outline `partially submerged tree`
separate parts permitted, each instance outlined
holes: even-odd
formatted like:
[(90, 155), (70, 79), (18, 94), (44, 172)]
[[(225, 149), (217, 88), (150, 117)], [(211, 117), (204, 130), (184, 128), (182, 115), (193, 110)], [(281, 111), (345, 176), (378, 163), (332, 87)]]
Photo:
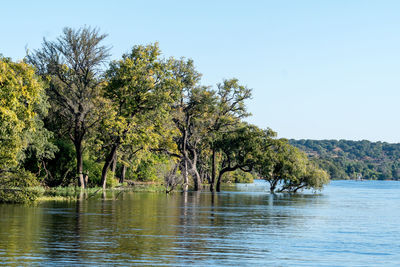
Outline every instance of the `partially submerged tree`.
[(269, 139), (275, 135), (275, 133), (269, 129), (264, 131), (253, 125), (242, 123), (239, 127), (230, 132), (224, 133), (218, 141), (216, 141), (216, 147), (222, 152), (222, 160), (219, 168), (219, 172), (217, 180), (216, 189), (219, 193), (221, 186), (222, 176), (227, 172), (235, 171), (239, 169), (245, 172), (250, 172), (259, 164), (259, 160), (267, 147), (269, 146)]
[(74, 144), (76, 153), (76, 171), (79, 178), (80, 187), (84, 188), (85, 184), (83, 172), (83, 162), (84, 142), (93, 128), (97, 126), (100, 116), (100, 111), (102, 104), (101, 96), (102, 78), (102, 66), (109, 57), (109, 49), (101, 44), (101, 43), (107, 35), (99, 34), (99, 30), (87, 27), (76, 30), (69, 28), (64, 28), (63, 33), (56, 41), (44, 41), (41, 49), (27, 55), (27, 60), (36, 66), (38, 74), (39, 74), (49, 81), (48, 94), (51, 107), (51, 114), (50, 118), (56, 129), (63, 135), (67, 135)]
[(160, 58), (160, 51), (157, 43), (145, 46), (135, 46), (130, 53), (123, 55), (123, 59), (112, 63), (110, 69), (107, 73), (107, 78), (109, 82), (105, 89), (107, 98), (111, 101), (113, 110), (113, 115), (106, 119), (105, 123), (107, 126), (102, 133), (108, 140), (105, 142), (107, 146), (107, 153), (102, 173), (102, 185), (104, 189), (106, 185), (106, 176), (111, 164), (115, 158), (116, 153), (121, 146), (130, 147), (130, 151), (148, 150), (157, 147), (158, 141), (162, 139), (160, 133), (165, 132), (166, 133), (170, 130), (165, 122), (169, 119), (169, 113), (172, 103), (176, 102), (177, 92), (170, 71), (171, 63)]
[(309, 161), (306, 155), (298, 149), (290, 145), (286, 139), (273, 139), (268, 149), (264, 151), (263, 155), (260, 159), (258, 166), (258, 172), (262, 178), (266, 180), (270, 185), (270, 192), (273, 193), (276, 191), (281, 192), (285, 191), (290, 192), (296, 192), (301, 189), (305, 188), (322, 189), (325, 184), (329, 183), (329, 178), (326, 172), (320, 169)]
[(200, 185), (200, 176), (197, 169), (197, 152), (195, 149), (198, 144), (198, 137), (194, 132), (193, 117), (196, 117), (198, 112), (197, 103), (199, 103), (200, 91), (204, 92), (205, 88), (201, 89), (199, 85), (201, 74), (196, 71), (192, 60), (181, 59), (173, 61), (172, 70), (173, 77), (176, 82), (175, 85), (179, 93), (178, 100), (174, 103), (172, 111), (172, 120), (180, 133), (174, 138), (177, 148), (177, 153), (168, 152), (170, 155), (178, 158), (181, 164), (179, 164), (183, 178), (183, 190), (187, 192), (189, 184), (189, 174), (191, 174), (194, 179), (195, 190), (199, 189)]
[(214, 187), (218, 171), (217, 166), (217, 157), (220, 152), (216, 144), (217, 140), (222, 137), (223, 134), (231, 131), (240, 124), (242, 119), (250, 115), (247, 111), (245, 104), (245, 101), (251, 98), (251, 89), (239, 84), (238, 79), (230, 79), (228, 80), (224, 80), (223, 83), (218, 84), (216, 94), (217, 98), (215, 102), (215, 106), (211, 115), (208, 127), (207, 141), (211, 151), (211, 168), (210, 191), (214, 191)]

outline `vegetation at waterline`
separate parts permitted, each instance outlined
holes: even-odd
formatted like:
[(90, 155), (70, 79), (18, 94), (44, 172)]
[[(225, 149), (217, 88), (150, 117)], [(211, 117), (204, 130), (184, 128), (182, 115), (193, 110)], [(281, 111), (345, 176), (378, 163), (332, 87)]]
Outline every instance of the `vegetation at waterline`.
[(36, 193), (23, 191), (38, 185), (49, 187), (78, 186), (82, 189), (99, 186), (103, 189), (134, 180), (162, 182), (168, 192), (179, 186), (184, 190), (200, 190), (204, 184), (208, 184), (211, 191), (220, 191), (221, 182), (251, 181), (255, 177), (265, 178), (271, 185), (271, 190), (295, 192), (300, 189), (307, 188), (321, 189), (328, 181), (328, 176), (314, 164), (308, 161), (304, 154), (290, 145), (287, 140), (276, 138), (276, 133), (269, 129), (261, 129), (242, 120), (249, 116), (245, 103), (251, 96), (251, 90), (234, 78), (224, 80), (214, 87), (200, 84), (201, 76), (190, 59), (162, 58), (158, 44), (136, 45), (119, 60), (110, 61), (109, 48), (101, 44), (107, 35), (100, 34), (98, 29), (84, 27), (78, 30), (65, 28), (62, 35), (54, 41), (44, 40), (42, 47), (27, 54), (23, 62), (15, 62), (5, 57), (0, 57), (0, 181), (1, 201), (15, 202), (28, 201), (36, 199)]
[(335, 140), (290, 140), (291, 144), (306, 152), (312, 162), (316, 164), (321, 168), (328, 172), (332, 179), (372, 179), (376, 180), (391, 179), (396, 180), (400, 179), (400, 144), (391, 144), (384, 142), (372, 142), (365, 140), (361, 141)]

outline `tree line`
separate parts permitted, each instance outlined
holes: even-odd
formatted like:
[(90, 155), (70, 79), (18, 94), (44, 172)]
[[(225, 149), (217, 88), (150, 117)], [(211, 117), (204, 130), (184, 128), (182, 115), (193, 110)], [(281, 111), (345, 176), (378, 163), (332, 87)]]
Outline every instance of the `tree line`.
[(106, 34), (100, 34), (98, 29), (84, 27), (79, 29), (65, 28), (57, 39), (51, 41), (44, 39), (41, 49), (28, 51), (24, 61), (16, 62), (2, 56), (0, 62), (0, 187), (24, 187), (40, 183), (49, 187), (74, 185), (84, 188), (96, 186), (106, 187), (135, 180), (162, 180), (168, 191), (180, 186), (185, 190), (199, 190), (207, 184), (211, 191), (220, 191), (222, 182), (227, 179), (238, 181), (261, 177), (271, 183), (271, 191), (295, 191), (305, 188), (321, 189), (328, 181), (328, 176), (296, 148), (290, 145), (287, 140), (276, 138), (276, 133), (270, 129), (261, 129), (244, 121), (249, 115), (245, 102), (251, 98), (251, 90), (234, 78), (224, 80), (213, 87), (201, 85), (201, 75), (196, 69), (191, 59), (163, 58), (158, 43), (135, 46), (118, 60), (110, 60), (110, 49), (102, 44)]
[(332, 179), (356, 179), (360, 178), (377, 180), (392, 179), (396, 180), (400, 179), (400, 144), (392, 144), (384, 142), (372, 142), (365, 140), (360, 141), (338, 140), (290, 140), (290, 143), (304, 151), (309, 155), (310, 160), (314, 161), (321, 168), (328, 172)]

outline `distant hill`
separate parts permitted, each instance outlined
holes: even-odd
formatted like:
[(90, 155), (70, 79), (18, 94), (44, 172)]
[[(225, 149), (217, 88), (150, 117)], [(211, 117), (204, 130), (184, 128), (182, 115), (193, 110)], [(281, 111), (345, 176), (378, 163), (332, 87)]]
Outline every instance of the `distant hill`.
[(357, 141), (339, 140), (294, 140), (292, 139), (288, 141), (293, 145), (306, 152), (309, 157), (330, 174), (332, 179), (356, 179), (361, 176), (364, 179), (392, 179), (396, 180), (400, 179), (400, 144), (392, 144), (384, 142)]

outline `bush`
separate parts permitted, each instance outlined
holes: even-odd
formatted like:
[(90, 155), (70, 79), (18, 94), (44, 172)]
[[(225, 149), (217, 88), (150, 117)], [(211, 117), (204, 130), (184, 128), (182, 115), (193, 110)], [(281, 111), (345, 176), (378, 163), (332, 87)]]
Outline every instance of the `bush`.
[(0, 202), (7, 203), (27, 203), (35, 201), (44, 191), (38, 188), (39, 184), (35, 176), (31, 173), (27, 171), (23, 170), (19, 170), (14, 172), (6, 172), (0, 175)]
[(138, 165), (136, 170), (130, 169), (129, 173), (126, 177), (129, 179), (147, 182), (163, 182), (164, 178), (172, 169), (174, 165), (173, 161), (171, 161), (168, 157), (161, 155), (152, 154), (149, 158), (142, 160)]
[(255, 177), (255, 175), (251, 173), (242, 171), (243, 170), (235, 170), (237, 171), (229, 172), (225, 173), (222, 178), (222, 182), (227, 183), (252, 183)]

